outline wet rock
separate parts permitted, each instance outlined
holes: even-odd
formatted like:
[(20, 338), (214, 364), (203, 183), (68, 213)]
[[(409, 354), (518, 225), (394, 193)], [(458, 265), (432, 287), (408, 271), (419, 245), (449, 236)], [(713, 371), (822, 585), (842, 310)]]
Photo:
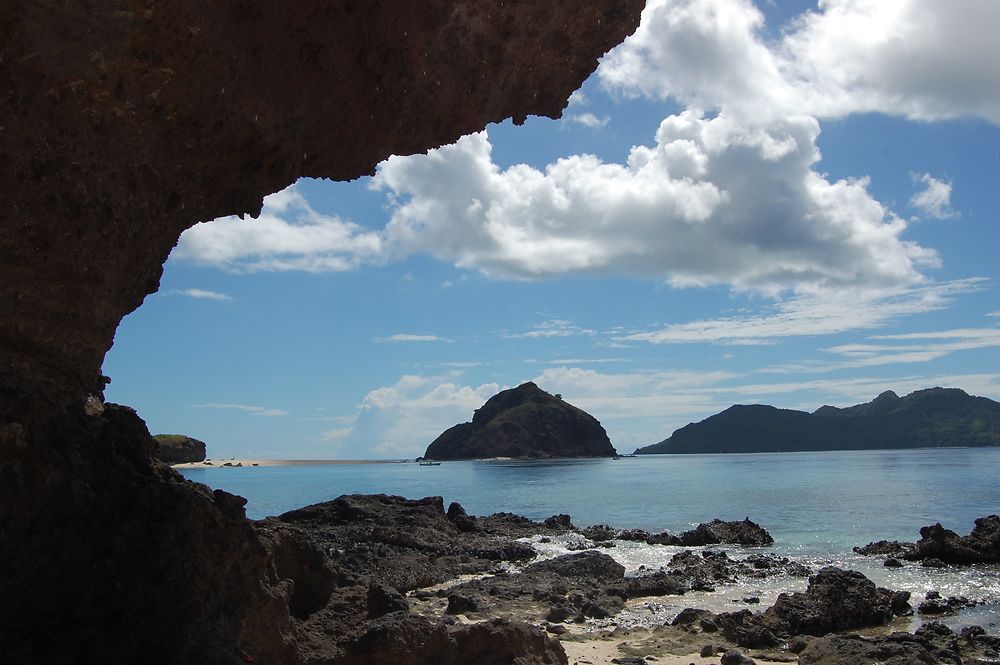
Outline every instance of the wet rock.
[(682, 595), (690, 589), (690, 583), (681, 576), (676, 574), (672, 574), (662, 571), (658, 571), (652, 574), (626, 578), (625, 591), (628, 598), (635, 598), (653, 596)]
[(895, 541), (880, 540), (861, 547), (855, 546), (852, 551), (865, 556), (885, 556), (897, 558), (902, 558), (911, 553), (915, 550), (915, 545), (910, 543)]
[(566, 514), (559, 514), (548, 517), (544, 521), (544, 525), (550, 529), (565, 530), (573, 530), (575, 528), (571, 521), (571, 516)]
[(902, 562), (895, 558), (889, 557), (883, 562), (883, 566), (887, 568), (899, 568), (905, 566)]
[(953, 531), (946, 529), (939, 523), (924, 527), (920, 531), (921, 538), (915, 545), (915, 550), (903, 557), (913, 560), (935, 559), (948, 564), (961, 564), (994, 563), (1000, 562), (1000, 516), (991, 515), (976, 519), (974, 528), (968, 536), (960, 536)]
[(625, 541), (649, 543), (647, 542), (652, 536), (648, 531), (641, 529), (624, 529), (618, 533), (617, 539)]
[(729, 522), (717, 519), (707, 523), (700, 524), (694, 529), (680, 534), (679, 539), (681, 544), (687, 546), (700, 546), (718, 544), (737, 544), (747, 546), (761, 546), (773, 544), (773, 539), (765, 529), (748, 518), (742, 521), (735, 521)]
[(581, 535), (597, 543), (613, 540), (619, 536), (619, 530), (607, 525), (600, 524), (598, 525), (589, 526), (579, 531)]
[(938, 592), (934, 591), (930, 591), (925, 596), (925, 600), (918, 605), (917, 612), (920, 614), (947, 614), (956, 612), (963, 608), (974, 607), (978, 603), (963, 596), (954, 596), (942, 598)]
[(806, 592), (780, 594), (773, 606), (758, 615), (745, 610), (740, 612), (719, 614), (717, 620), (725, 635), (739, 645), (751, 647), (765, 647), (776, 646), (782, 638), (805, 634), (820, 636), (832, 632), (886, 624), (894, 618), (910, 611), (908, 592), (896, 592), (877, 587), (861, 573), (826, 567), (810, 578)]
[(666, 531), (647, 537), (645, 543), (652, 545), (664, 545), (673, 546), (680, 545), (681, 543), (679, 538), (670, 534)]

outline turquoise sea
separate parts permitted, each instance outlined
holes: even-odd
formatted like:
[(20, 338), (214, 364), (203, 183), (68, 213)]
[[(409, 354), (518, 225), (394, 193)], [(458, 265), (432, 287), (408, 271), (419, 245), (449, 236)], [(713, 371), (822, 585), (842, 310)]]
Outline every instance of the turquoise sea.
[[(1000, 513), (1000, 448), (948, 448), (934, 449), (752, 454), (658, 455), (619, 459), (486, 462), (447, 462), (429, 468), (407, 463), (189, 469), (183, 472), (187, 478), (246, 497), (248, 517), (259, 518), (350, 493), (391, 493), (413, 498), (434, 495), (460, 502), (471, 515), (507, 511), (537, 519), (568, 512), (577, 526), (600, 523), (658, 531), (681, 531), (713, 518), (754, 520), (769, 530), (777, 542), (771, 550), (816, 567), (830, 563), (863, 571), (878, 583), (922, 595), (930, 589), (978, 598), (988, 603), (963, 615), (963, 622), (1000, 623), (1000, 569), (993, 567), (935, 570), (912, 566), (897, 570), (883, 569), (880, 560), (856, 556), (850, 548), (880, 539), (917, 540), (920, 527), (937, 521), (961, 534), (969, 533), (976, 517)], [(707, 595), (697, 603), (690, 593), (679, 606), (663, 605), (644, 609), (641, 615), (657, 621), (686, 605), (731, 609), (732, 599), (747, 594), (758, 595), (765, 604), (780, 591), (804, 586), (804, 580), (771, 580)], [(677, 548), (622, 543), (608, 552), (633, 571), (641, 565), (653, 567), (669, 558)], [(559, 556), (569, 542), (537, 544), (541, 556)]]

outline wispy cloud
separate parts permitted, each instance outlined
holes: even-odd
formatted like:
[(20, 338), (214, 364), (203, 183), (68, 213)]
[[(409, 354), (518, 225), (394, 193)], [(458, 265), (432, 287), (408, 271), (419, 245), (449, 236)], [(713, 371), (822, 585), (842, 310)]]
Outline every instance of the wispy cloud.
[(377, 343), (389, 343), (393, 344), (398, 343), (419, 342), (450, 342), (453, 340), (433, 335), (409, 334), (401, 333), (388, 336), (383, 336), (372, 338)]
[(935, 178), (928, 173), (920, 174), (913, 173), (911, 175), (915, 183), (922, 185), (923, 189), (915, 193), (909, 201), (909, 205), (927, 217), (938, 219), (945, 219), (959, 216), (951, 207), (952, 182)]
[(825, 373), (839, 370), (891, 365), (929, 362), (960, 351), (1000, 347), (1000, 328), (981, 328), (871, 336), (867, 339), (877, 342), (843, 344), (822, 349), (843, 359), (835, 361), (816, 361), (784, 364), (762, 370), (773, 373)]
[(233, 410), (246, 413), (257, 416), (273, 417), (290, 415), (288, 411), (281, 409), (271, 408), (255, 405), (250, 405), (231, 403), (207, 403), (190, 405), (191, 408), (208, 409)]
[(170, 292), (175, 294), (197, 299), (202, 299), (218, 301), (230, 301), (234, 299), (230, 296), (220, 292), (196, 288), (191, 288), (180, 290), (174, 290)]
[(630, 341), (642, 341), (655, 344), (676, 343), (718, 343), (736, 345), (766, 344), (785, 337), (825, 335), (882, 327), (905, 316), (944, 309), (958, 296), (980, 289), (986, 280), (979, 278), (973, 278), (892, 291), (885, 293), (847, 290), (797, 296), (774, 304), (769, 313), (703, 320), (669, 325), (657, 330), (626, 335), (619, 339)]
[(557, 337), (590, 336), (596, 335), (596, 331), (592, 329), (581, 328), (571, 321), (560, 319), (553, 319), (540, 323), (528, 331), (520, 333), (507, 333), (503, 336), (510, 339), (552, 338)]
[(606, 358), (577, 358), (555, 359), (544, 361), (547, 365), (582, 365), (599, 364), (622, 363), (627, 363), (631, 360), (621, 357), (610, 357)]
[(596, 129), (605, 127), (611, 119), (606, 115), (599, 117), (592, 113), (587, 112), (585, 113), (575, 114), (568, 116), (569, 120), (592, 129)]

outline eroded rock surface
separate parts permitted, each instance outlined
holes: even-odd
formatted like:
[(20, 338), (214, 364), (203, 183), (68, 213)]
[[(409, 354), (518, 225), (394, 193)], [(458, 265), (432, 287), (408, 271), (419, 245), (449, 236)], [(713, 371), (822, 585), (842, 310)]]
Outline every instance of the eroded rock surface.
[(636, 28), (643, 0), (555, 1), (539, 3), (404, 0), (388, 3), (222, 3), (92, 0), (53, 5), (27, 0), (6, 1), (0, 28), (0, 96), (3, 106), (0, 141), (5, 176), (0, 183), (0, 260), (5, 272), (0, 284), (0, 420), (30, 408), (69, 410), (103, 389), (100, 367), (120, 319), (157, 288), (163, 262), (182, 231), (196, 223), (228, 215), (259, 212), (263, 197), (305, 176), (349, 180), (369, 173), (388, 155), (422, 152), (509, 117), (521, 122), (529, 114), (558, 117), (570, 95), (596, 67), (598, 58)]
[(991, 515), (975, 519), (975, 524), (969, 535), (962, 536), (938, 523), (920, 528), (920, 539), (915, 543), (907, 543), (896, 541), (876, 541), (862, 547), (855, 547), (854, 551), (862, 555), (896, 557), (913, 561), (921, 561), (925, 566), (938, 567), (949, 564), (958, 565), (993, 563), (1000, 563), (1000, 516)]
[(726, 637), (743, 646), (752, 647), (773, 647), (792, 636), (801, 635), (821, 636), (831, 632), (850, 630), (887, 624), (894, 618), (911, 612), (908, 592), (896, 592), (878, 587), (859, 572), (826, 567), (810, 578), (807, 591), (780, 594), (773, 606), (758, 614), (746, 610), (720, 614), (715, 620)]
[[(345, 180), (361, 176), (390, 154), (408, 154), (439, 146), (508, 116), (520, 122), (529, 114), (556, 116), (604, 53), (636, 28), (642, 0), (528, 3), (406, 0), (389, 3), (221, 3), (102, 0), (56, 3), (7, 0), (0, 21), (0, 147), (5, 171), (0, 186), (0, 464), (0, 645), (11, 662), (299, 663), (374, 662), (459, 663), (469, 654), (493, 662), (562, 662), (560, 649), (522, 627), (447, 628), (415, 617), (396, 623), (394, 611), (375, 619), (383, 629), (358, 629), (354, 646), (330, 645), (309, 628), (335, 604), (345, 613), (367, 607), (368, 589), (311, 562), (308, 545), (266, 535), (244, 519), (241, 499), (188, 483), (152, 458), (153, 442), (140, 419), (126, 410), (103, 404), (101, 365), (120, 319), (156, 290), (164, 261), (184, 229), (212, 218), (260, 211), (263, 197), (307, 175)], [(322, 586), (313, 596), (301, 587), (318, 581)], [(374, 591), (375, 607), (393, 607)]]

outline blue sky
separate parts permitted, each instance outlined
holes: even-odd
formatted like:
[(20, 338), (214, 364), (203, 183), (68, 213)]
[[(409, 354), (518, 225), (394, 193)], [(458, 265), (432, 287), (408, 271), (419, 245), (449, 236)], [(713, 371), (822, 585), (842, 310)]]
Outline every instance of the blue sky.
[(598, 416), (621, 451), (660, 441), (677, 428), (734, 404), (759, 402), (809, 410), (870, 400), (885, 388), (901, 393), (942, 384), (1000, 400), (1000, 205), (1000, 46), (993, 35), (1000, 13), (996, 0), (828, 0), (819, 4), (729, 0), (659, 0), (649, 2), (637, 34), (606, 56), (558, 120), (531, 118), (519, 128), (507, 121), (425, 155), (389, 158), (373, 177), (347, 183), (305, 180), (267, 198), (261, 218), (212, 220), (185, 232), (166, 266), (160, 289), (122, 323), (103, 369), (112, 379), (106, 398), (135, 406), (154, 432), (182, 432), (207, 441), (210, 456), (277, 458), (397, 458), (417, 456), (444, 428), (471, 419), (472, 411), (498, 390), (529, 380)]

